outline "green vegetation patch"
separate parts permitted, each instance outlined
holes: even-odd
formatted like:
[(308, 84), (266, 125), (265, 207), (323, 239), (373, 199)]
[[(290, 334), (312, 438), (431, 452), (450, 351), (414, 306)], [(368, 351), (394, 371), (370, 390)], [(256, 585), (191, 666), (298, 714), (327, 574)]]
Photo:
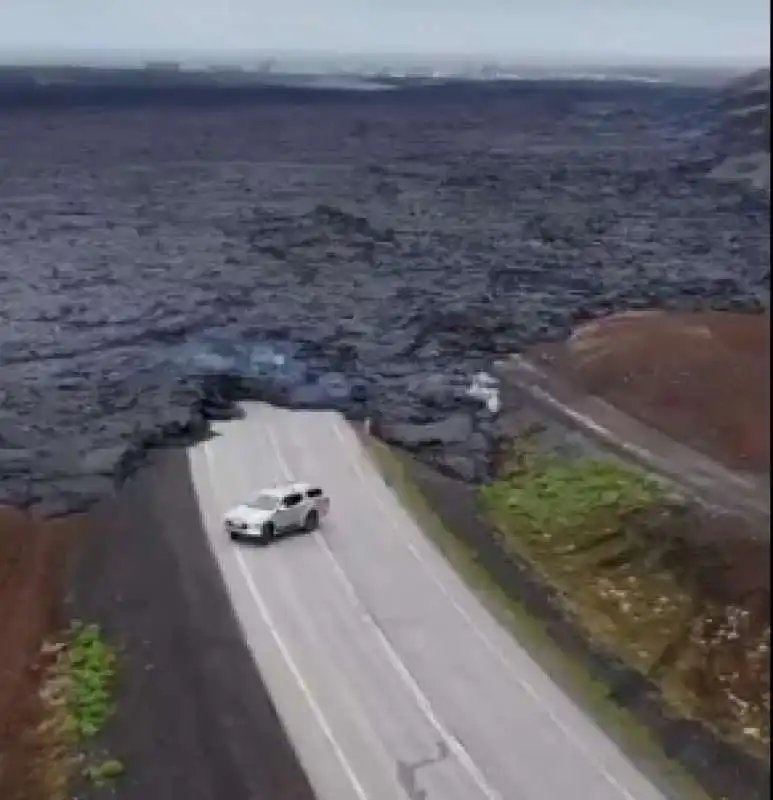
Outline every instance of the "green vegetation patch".
[(610, 461), (569, 459), (547, 456), (521, 461), (501, 479), (480, 489), (483, 505), (498, 528), (502, 548), (526, 557), (564, 596), (567, 607), (596, 640), (611, 646), (631, 664), (646, 671), (660, 654), (689, 609), (689, 597), (672, 573), (663, 566), (663, 557), (652, 537), (658, 524), (663, 525), (665, 517), (679, 514), (679, 506), (650, 475)]
[(67, 703), (67, 710), (79, 741), (90, 739), (101, 731), (114, 710), (113, 694), (117, 663), (117, 654), (105, 641), (98, 626), (76, 623), (72, 629), (69, 643), (63, 652), (63, 662), (61, 666), (69, 677), (69, 688)]
[(503, 515), (509, 522), (518, 524), (522, 532), (545, 539), (563, 538), (566, 544), (572, 545), (576, 534), (593, 526), (597, 531), (600, 525), (605, 532), (620, 531), (626, 520), (665, 501), (664, 490), (646, 473), (638, 472), (609, 461), (599, 460), (574, 460), (545, 456), (521, 461), (503, 479), (483, 488), (483, 499), (492, 510)]
[(714, 564), (700, 517), (653, 476), (613, 461), (522, 455), (505, 469), (500, 479), (480, 489), (481, 504), (495, 526), (500, 548), (525, 559), (557, 591), (564, 607), (585, 634), (658, 684), (668, 704), (684, 717), (701, 719), (723, 736), (758, 751), (769, 745), (770, 692), (765, 670), (769, 667), (769, 619), (742, 628), (735, 619), (744, 613), (722, 593), (722, 568)]
[(47, 771), (51, 800), (69, 797), (69, 786), (76, 773), (98, 786), (108, 784), (123, 773), (121, 761), (91, 752), (91, 742), (104, 728), (114, 711), (118, 658), (117, 652), (105, 639), (98, 625), (74, 622), (63, 641), (47, 649), (54, 657), (54, 662), (42, 694), (43, 700), (49, 711), (48, 718), (41, 732), (53, 755)]

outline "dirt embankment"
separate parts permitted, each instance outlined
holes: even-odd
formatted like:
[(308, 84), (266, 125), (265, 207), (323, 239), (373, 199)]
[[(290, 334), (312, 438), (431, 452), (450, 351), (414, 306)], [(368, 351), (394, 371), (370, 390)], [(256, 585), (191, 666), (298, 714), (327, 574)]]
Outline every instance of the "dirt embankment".
[(611, 404), (678, 441), (704, 453), (732, 469), (759, 474), (770, 471), (770, 314), (749, 315), (713, 312), (691, 314), (649, 311), (620, 314), (579, 326), (567, 342), (537, 348), (530, 354), (589, 394), (600, 396)]
[(15, 510), (0, 511), (0, 607), (4, 610), (0, 639), (0, 795), (3, 800), (52, 800), (45, 768), (57, 744), (37, 734), (47, 712), (38, 695), (45, 678), (40, 653), (43, 642), (59, 639), (72, 618), (96, 624), (117, 655), (117, 693), (114, 712), (92, 748), (121, 762), (124, 771), (112, 789), (101, 789), (88, 779), (77, 781), (79, 798), (111, 796), (123, 800), (185, 796), (189, 800), (274, 798), (278, 800), (313, 800), (313, 793), (289, 743), (243, 639), (203, 532), (183, 450), (158, 452), (151, 465), (129, 480), (117, 497), (96, 507), (89, 515), (38, 524)]
[(5, 800), (47, 800), (47, 754), (42, 737), (36, 732), (43, 719), (44, 711), (39, 692), (46, 667), (51, 658), (40, 653), (43, 643), (63, 629), (64, 622), (62, 603), (64, 593), (67, 556), (81, 536), (84, 519), (76, 517), (43, 523), (12, 509), (0, 508), (0, 608), (2, 612), (0, 623), (0, 796)]

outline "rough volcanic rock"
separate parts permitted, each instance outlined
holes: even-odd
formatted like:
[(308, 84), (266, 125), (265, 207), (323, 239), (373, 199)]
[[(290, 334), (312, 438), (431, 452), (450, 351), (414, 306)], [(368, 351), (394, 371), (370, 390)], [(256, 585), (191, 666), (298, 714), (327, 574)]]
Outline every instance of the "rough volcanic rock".
[(381, 436), (386, 442), (397, 443), (409, 449), (415, 449), (420, 446), (433, 444), (438, 445), (446, 445), (463, 443), (473, 434), (473, 419), (467, 414), (455, 413), (443, 419), (435, 422), (421, 424), (411, 423), (396, 423), (382, 425), (379, 430)]
[(714, 153), (711, 176), (723, 182), (743, 181), (766, 191), (770, 191), (770, 68), (766, 67), (733, 82), (721, 92), (714, 106), (718, 118), (709, 136)]
[(235, 416), (232, 400), (249, 397), (291, 406), (330, 407), (392, 425), (434, 426), (462, 414), (471, 419), (472, 433), (462, 441), (427, 442), (418, 428), (402, 428), (405, 440), (428, 462), (467, 478), (485, 476), (499, 435), (496, 418), (466, 394), (472, 376), (501, 354), (566, 337), (575, 320), (638, 307), (756, 309), (768, 307), (770, 262), (769, 204), (739, 184), (729, 189), (679, 166), (690, 133), (682, 121), (686, 110), (706, 107), (714, 95), (699, 87), (582, 83), (524, 83), (357, 94), (271, 95), (240, 104), (74, 108), (7, 108), (0, 118), (0, 325), (0, 501), (57, 508), (87, 504), (112, 484), (106, 465), (114, 455), (118, 480), (140, 462), (143, 447), (201, 434), (207, 419)]

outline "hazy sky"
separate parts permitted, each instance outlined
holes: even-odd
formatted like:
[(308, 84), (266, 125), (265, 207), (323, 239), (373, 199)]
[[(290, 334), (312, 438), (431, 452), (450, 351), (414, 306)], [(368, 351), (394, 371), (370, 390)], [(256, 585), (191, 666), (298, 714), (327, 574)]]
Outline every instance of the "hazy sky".
[(351, 53), (453, 53), (570, 60), (746, 61), (770, 61), (770, 0), (272, 0), (18, 0), (0, 0), (0, 56), (32, 50), (36, 53), (80, 49), (165, 51), (172, 55), (184, 52), (243, 50), (309, 50)]

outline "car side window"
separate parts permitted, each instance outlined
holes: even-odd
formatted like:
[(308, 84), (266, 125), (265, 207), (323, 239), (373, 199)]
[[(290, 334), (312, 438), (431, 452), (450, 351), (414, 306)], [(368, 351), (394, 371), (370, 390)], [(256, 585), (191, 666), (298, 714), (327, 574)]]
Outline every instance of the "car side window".
[(284, 497), (283, 503), (285, 507), (290, 508), (294, 507), (301, 503), (303, 499), (302, 495), (298, 493), (288, 495)]
[(317, 498), (322, 496), (322, 490), (319, 488), (310, 488), (306, 493), (308, 498)]

